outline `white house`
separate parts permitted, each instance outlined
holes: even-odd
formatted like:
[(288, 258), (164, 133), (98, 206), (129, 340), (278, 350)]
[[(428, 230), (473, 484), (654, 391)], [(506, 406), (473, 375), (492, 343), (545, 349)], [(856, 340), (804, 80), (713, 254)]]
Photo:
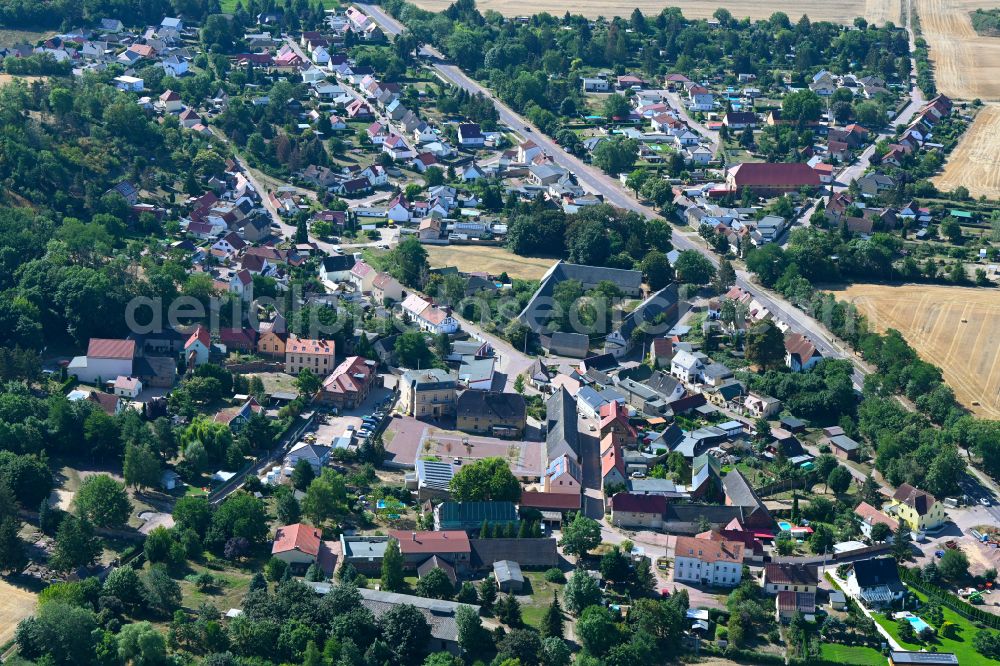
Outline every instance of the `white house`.
[(121, 397), (133, 399), (137, 398), (143, 389), (142, 383), (137, 377), (119, 376), (114, 380), (114, 395)]
[(323, 281), (327, 281), (335, 283), (349, 280), (351, 276), (351, 270), (356, 262), (353, 255), (334, 255), (323, 258), (319, 270), (319, 278)]
[(401, 303), (401, 309), (410, 316), (412, 320), (420, 329), (434, 333), (444, 333), (448, 334), (456, 332), (459, 327), (459, 323), (444, 310), (437, 307), (416, 294), (411, 294)]
[(359, 177), (367, 178), (373, 188), (388, 184), (388, 174), (385, 168), (379, 165), (371, 165), (360, 172)]
[(704, 362), (707, 357), (703, 354), (699, 352), (691, 352), (684, 350), (678, 350), (671, 360), (671, 375), (689, 384), (699, 383), (703, 380)]
[(485, 145), (485, 138), (479, 125), (474, 123), (468, 123), (466, 124), (460, 124), (457, 131), (458, 141), (461, 146), (469, 148), (481, 147)]
[(185, 359), (187, 360), (187, 367), (191, 368), (208, 363), (211, 346), (210, 335), (208, 329), (199, 325), (186, 342), (184, 346)]
[(363, 261), (358, 261), (351, 270), (350, 279), (351, 282), (359, 292), (366, 293), (371, 293), (374, 280), (377, 275), (377, 271), (371, 266)]
[(74, 357), (68, 367), (68, 374), (77, 376), (78, 380), (85, 383), (95, 383), (98, 379), (107, 380), (121, 376), (130, 377), (133, 373), (133, 360), (135, 356), (135, 342), (131, 340), (90, 338), (86, 356)]
[(164, 69), (166, 74), (170, 76), (182, 76), (189, 71), (189, 64), (186, 60), (175, 55), (172, 55), (159, 62), (160, 66)]
[(144, 90), (144, 79), (132, 76), (123, 75), (115, 78), (114, 80), (116, 87), (120, 90), (127, 92), (140, 92)]
[(386, 210), (386, 215), (389, 219), (399, 223), (408, 222), (411, 218), (410, 204), (401, 193), (391, 201)]
[(610, 88), (609, 82), (606, 78), (590, 77), (582, 77), (582, 83), (584, 92), (608, 92)]
[(525, 163), (530, 163), (537, 156), (543, 153), (542, 149), (533, 141), (529, 139), (518, 145), (518, 162)]
[(325, 466), (332, 452), (332, 447), (303, 441), (293, 446), (285, 458), (284, 463), (286, 468), (294, 468), (297, 463), (301, 460), (307, 460), (317, 473)]
[(318, 46), (313, 49), (311, 56), (314, 63), (321, 66), (329, 64), (330, 60), (330, 55), (327, 49), (322, 46)]
[(714, 107), (714, 97), (708, 89), (696, 84), (691, 86), (688, 90), (688, 109), (698, 111), (711, 111)]
[(236, 294), (242, 302), (249, 302), (253, 300), (253, 276), (248, 270), (244, 269), (238, 271), (234, 271), (230, 278), (229, 292)]
[(299, 523), (291, 525), (279, 527), (276, 531), (272, 547), (272, 557), (283, 561), (297, 570), (301, 570), (316, 562), (324, 546), (320, 530), (306, 524)]
[(786, 365), (794, 372), (811, 370), (823, 357), (811, 341), (800, 333), (792, 333), (785, 337)]
[(674, 580), (718, 587), (735, 587), (740, 583), (742, 575), (743, 555), (743, 544), (735, 541), (702, 539), (691, 537), (677, 536), (674, 555)]
[(397, 134), (392, 134), (384, 140), (382, 147), (383, 152), (387, 153), (395, 160), (404, 160), (409, 159), (415, 156), (415, 151), (408, 145), (403, 137)]
[(314, 66), (310, 66), (307, 68), (302, 70), (301, 75), (303, 82), (307, 84), (310, 84), (326, 80), (326, 72), (319, 68)]
[(684, 153), (686, 159), (696, 165), (706, 165), (712, 161), (713, 155), (711, 150), (704, 146), (696, 146), (698, 147), (686, 149)]

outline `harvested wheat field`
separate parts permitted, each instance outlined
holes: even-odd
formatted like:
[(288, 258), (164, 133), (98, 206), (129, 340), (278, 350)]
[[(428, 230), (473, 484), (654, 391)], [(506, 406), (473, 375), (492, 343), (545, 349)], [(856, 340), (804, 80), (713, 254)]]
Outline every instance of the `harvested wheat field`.
[(4, 644), (13, 639), (18, 622), (34, 613), (37, 602), (37, 595), (29, 590), (13, 585), (0, 578), (0, 645)]
[[(801, 2), (781, 1), (762, 4), (748, 0), (679, 0), (665, 3), (648, 0), (578, 0), (571, 2), (564, 0), (540, 0), (529, 5), (509, 0), (477, 0), (476, 5), (481, 12), (492, 10), (507, 16), (517, 16), (543, 12), (561, 16), (567, 11), (591, 18), (602, 16), (609, 19), (616, 16), (629, 17), (636, 6), (647, 16), (656, 15), (666, 7), (679, 7), (686, 18), (710, 18), (719, 7), (727, 9), (737, 18), (766, 19), (776, 12), (785, 12), (794, 22), (805, 13), (813, 21), (821, 20), (849, 24), (858, 16), (863, 16), (871, 22), (882, 24), (888, 19), (899, 25), (900, 0), (850, 0), (840, 3), (820, 2), (816, 0)], [(433, 11), (442, 11), (452, 4), (454, 0), (415, 0), (416, 6)]]
[(932, 179), (935, 186), (944, 191), (949, 191), (959, 186), (965, 186), (973, 197), (985, 196), (992, 199), (1000, 198), (1000, 105), (991, 104), (982, 109), (950, 155), (941, 174)]
[(916, 7), (924, 37), (929, 44), (929, 56), (934, 66), (935, 80), (939, 91), (953, 98), (967, 99), (1000, 100), (1000, 38), (977, 35), (972, 26), (970, 12), (978, 8), (986, 9), (998, 7), (997, 0), (916, 0)]
[(524, 257), (516, 255), (501, 247), (487, 246), (437, 246), (425, 245), (430, 266), (434, 268), (454, 266), (463, 272), (486, 272), (492, 275), (499, 275), (505, 271), (510, 277), (528, 280), (538, 280), (555, 263), (555, 259)]
[(834, 293), (837, 297), (854, 303), (879, 332), (889, 328), (897, 329), (924, 359), (942, 368), (946, 383), (954, 390), (959, 401), (978, 415), (991, 418), (1000, 418), (1000, 298), (995, 290), (926, 285), (906, 285), (894, 286), (857, 284)]

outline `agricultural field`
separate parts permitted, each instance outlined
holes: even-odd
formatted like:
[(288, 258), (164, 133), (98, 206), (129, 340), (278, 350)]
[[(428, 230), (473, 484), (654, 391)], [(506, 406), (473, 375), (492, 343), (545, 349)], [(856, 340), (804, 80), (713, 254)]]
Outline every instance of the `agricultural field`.
[(965, 186), (973, 197), (985, 196), (992, 199), (1000, 198), (1000, 105), (990, 103), (980, 111), (971, 125), (950, 155), (941, 174), (932, 179), (936, 187), (943, 191), (950, 191), (959, 186)]
[(538, 280), (555, 263), (555, 259), (524, 257), (516, 255), (501, 247), (491, 246), (434, 246), (426, 245), (429, 263), (432, 268), (455, 266), (462, 272), (486, 272), (492, 275), (498, 275), (506, 271), (510, 277), (528, 280)]
[(928, 42), (930, 59), (934, 67), (935, 80), (939, 91), (953, 98), (967, 99), (1000, 100), (1000, 38), (978, 35), (972, 27), (970, 12), (979, 8), (987, 9), (997, 6), (996, 1), (972, 0), (916, 0), (916, 8), (919, 18), (923, 36)]
[(0, 645), (4, 644), (13, 639), (16, 628), (20, 621), (34, 612), (37, 601), (37, 594), (22, 587), (13, 585), (0, 578)]
[(942, 368), (945, 382), (954, 390), (958, 400), (981, 417), (1000, 418), (1000, 300), (993, 290), (930, 285), (906, 285), (896, 286), (857, 284), (833, 293), (839, 298), (854, 303), (869, 320), (874, 329), (881, 332), (889, 328), (897, 329), (924, 359)]
[[(843, 3), (827, 3), (814, 0), (798, 3), (786, 1), (763, 4), (745, 0), (681, 0), (677, 2), (666, 3), (647, 0), (613, 0), (606, 2), (599, 0), (580, 0), (572, 3), (561, 0), (541, 0), (530, 5), (508, 0), (479, 0), (476, 5), (481, 12), (496, 11), (507, 16), (515, 16), (543, 12), (561, 16), (567, 11), (591, 18), (602, 16), (609, 18), (616, 16), (628, 17), (636, 6), (648, 16), (658, 14), (665, 6), (679, 7), (687, 18), (710, 18), (719, 7), (727, 9), (737, 18), (767, 19), (775, 12), (785, 12), (794, 22), (803, 14), (807, 14), (812, 21), (821, 20), (850, 24), (856, 16), (863, 16), (873, 22), (881, 24), (888, 20), (899, 24), (900, 4), (897, 0), (849, 0)], [(452, 0), (415, 0), (416, 5), (431, 11), (442, 11), (452, 4)]]

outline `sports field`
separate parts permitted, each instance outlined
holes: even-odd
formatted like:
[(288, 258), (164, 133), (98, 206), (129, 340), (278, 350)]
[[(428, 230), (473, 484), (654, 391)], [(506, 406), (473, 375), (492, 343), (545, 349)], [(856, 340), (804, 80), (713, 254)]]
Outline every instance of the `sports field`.
[(949, 156), (942, 173), (932, 179), (936, 187), (944, 191), (950, 191), (959, 186), (965, 186), (973, 197), (985, 196), (989, 198), (1000, 198), (1000, 104), (990, 104), (982, 109)]
[[(850, 24), (856, 16), (863, 16), (870, 21), (883, 24), (887, 19), (899, 24), (900, 4), (899, 0), (849, 0), (839, 3), (822, 2), (815, 0), (796, 2), (785, 0), (768, 3), (759, 3), (748, 0), (678, 0), (666, 3), (647, 0), (577, 0), (570, 2), (563, 0), (539, 0), (528, 4), (509, 0), (477, 0), (476, 6), (482, 12), (492, 10), (507, 16), (518, 16), (544, 12), (562, 16), (566, 11), (592, 18), (603, 16), (610, 19), (616, 16), (629, 17), (636, 6), (647, 16), (656, 15), (666, 7), (679, 7), (686, 18), (710, 18), (719, 7), (727, 9), (737, 18), (766, 19), (776, 12), (785, 12), (794, 22), (805, 13), (812, 20), (822, 20)], [(451, 5), (453, 0), (415, 0), (414, 4), (432, 11), (441, 11)]]
[(908, 285), (894, 286), (857, 284), (834, 293), (837, 297), (854, 303), (878, 331), (893, 328), (901, 332), (923, 359), (942, 368), (946, 383), (954, 390), (959, 401), (978, 415), (991, 418), (1000, 418), (1000, 300), (994, 290), (930, 285)]
[(13, 638), (18, 623), (23, 619), (29, 616), (34, 612), (37, 601), (37, 595), (33, 592), (13, 585), (0, 578), (0, 645), (4, 644)]
[(434, 268), (454, 266), (463, 272), (485, 272), (497, 276), (506, 271), (510, 277), (528, 280), (539, 280), (544, 274), (557, 260), (549, 258), (520, 257), (501, 247), (489, 246), (441, 246), (425, 245), (430, 266)]

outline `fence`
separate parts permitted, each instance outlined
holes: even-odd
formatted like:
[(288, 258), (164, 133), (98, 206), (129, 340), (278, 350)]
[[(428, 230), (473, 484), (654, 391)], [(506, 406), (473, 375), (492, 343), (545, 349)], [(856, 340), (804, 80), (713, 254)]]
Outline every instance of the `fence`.
[(257, 361), (252, 361), (248, 362), (227, 363), (226, 367), (229, 371), (237, 373), (272, 372), (284, 372), (284, 364), (279, 362)]
[(922, 579), (917, 569), (911, 569), (904, 566), (899, 566), (900, 578), (909, 586), (928, 596), (936, 602), (951, 609), (960, 615), (974, 622), (980, 623), (992, 629), (1000, 629), (1000, 617), (980, 609), (962, 600), (958, 597), (937, 587), (926, 584)]
[(795, 489), (800, 489), (811, 486), (815, 482), (813, 473), (799, 479), (783, 479), (766, 485), (756, 489), (757, 495), (762, 498), (785, 491)]

